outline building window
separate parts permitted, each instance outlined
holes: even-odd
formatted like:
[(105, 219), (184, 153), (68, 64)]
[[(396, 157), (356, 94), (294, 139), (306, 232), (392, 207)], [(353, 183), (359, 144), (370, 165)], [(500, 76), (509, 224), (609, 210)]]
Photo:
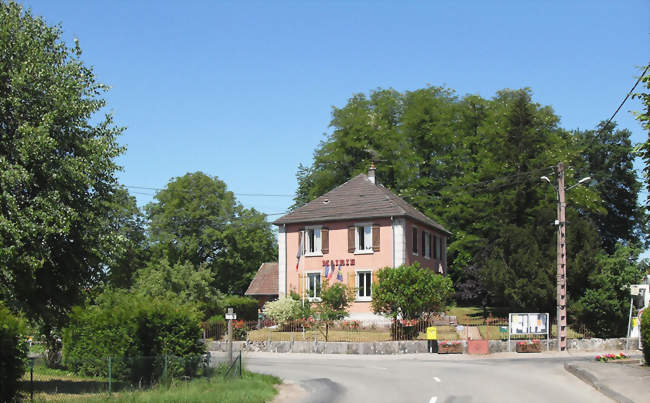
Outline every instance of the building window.
[(372, 242), (372, 224), (360, 224), (356, 226), (355, 237), (355, 244), (356, 248), (355, 253), (373, 253)]
[(307, 227), (304, 232), (305, 234), (304, 247), (304, 251), (305, 255), (322, 255), (321, 248), (321, 227)]
[(434, 239), (434, 255), (435, 259), (440, 259), (441, 243), (441, 238), (437, 236), (435, 236)]
[(356, 273), (356, 299), (359, 301), (370, 301), (372, 293), (372, 273), (369, 271), (360, 271)]
[(426, 258), (430, 259), (431, 257), (431, 234), (428, 232), (423, 231), (423, 237), (422, 235), (423, 243), (423, 256)]
[(306, 290), (308, 299), (312, 300), (319, 299), (321, 294), (321, 273), (307, 273), (307, 285)]
[(418, 230), (415, 226), (412, 230), (412, 253), (415, 255), (419, 254), (418, 253)]

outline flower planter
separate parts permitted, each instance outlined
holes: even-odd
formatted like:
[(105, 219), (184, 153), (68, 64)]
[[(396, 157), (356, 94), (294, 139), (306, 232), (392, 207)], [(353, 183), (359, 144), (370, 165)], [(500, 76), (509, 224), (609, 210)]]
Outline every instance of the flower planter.
[(540, 343), (525, 343), (519, 344), (519, 342), (516, 346), (516, 352), (521, 353), (541, 353), (542, 349)]
[(443, 342), (438, 344), (438, 353), (441, 354), (462, 354), (463, 350), (463, 346), (462, 343), (456, 342), (458, 343), (445, 344), (445, 342)]

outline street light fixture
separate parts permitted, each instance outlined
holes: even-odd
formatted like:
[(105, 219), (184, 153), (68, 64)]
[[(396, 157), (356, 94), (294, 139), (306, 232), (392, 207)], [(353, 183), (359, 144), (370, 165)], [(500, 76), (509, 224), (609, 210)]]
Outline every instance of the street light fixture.
[(555, 222), (558, 228), (557, 241), (557, 319), (558, 351), (565, 351), (567, 342), (567, 333), (566, 328), (567, 324), (566, 301), (566, 287), (567, 283), (566, 272), (566, 216), (565, 212), (566, 208), (565, 191), (591, 180), (591, 177), (586, 177), (581, 179), (575, 184), (565, 190), (564, 171), (563, 163), (557, 164), (557, 178), (558, 184), (556, 188), (547, 176), (542, 176), (540, 179), (551, 184), (556, 192), (557, 210), (557, 219)]

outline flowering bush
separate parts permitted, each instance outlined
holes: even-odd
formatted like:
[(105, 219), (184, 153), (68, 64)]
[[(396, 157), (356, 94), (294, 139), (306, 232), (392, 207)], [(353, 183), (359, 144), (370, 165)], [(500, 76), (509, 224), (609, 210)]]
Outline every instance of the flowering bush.
[(403, 319), (398, 322), (400, 322), (402, 326), (416, 326), (418, 322), (418, 320), (416, 319)]
[(606, 362), (610, 360), (616, 360), (620, 359), (629, 358), (629, 356), (628, 356), (621, 352), (621, 353), (617, 354), (609, 353), (611, 354), (597, 355), (595, 358), (596, 361), (599, 361)]
[(267, 302), (264, 306), (264, 311), (267, 316), (278, 323), (285, 323), (292, 320), (295, 320), (301, 317), (301, 302), (289, 297), (281, 297), (280, 299)]
[(445, 346), (454, 346), (462, 344), (462, 342), (460, 341), (455, 341), (445, 340), (440, 342), (440, 345)]
[(307, 318), (302, 318), (297, 321), (298, 325), (306, 329), (309, 329), (313, 327), (315, 323), (315, 319), (311, 316)]
[(536, 344), (540, 344), (540, 340), (536, 339), (534, 339), (532, 340), (519, 341), (515, 344), (520, 345), (527, 345)]
[(356, 330), (360, 328), (360, 321), (356, 320), (351, 320), (353, 321), (344, 321), (343, 324), (343, 329), (352, 330)]

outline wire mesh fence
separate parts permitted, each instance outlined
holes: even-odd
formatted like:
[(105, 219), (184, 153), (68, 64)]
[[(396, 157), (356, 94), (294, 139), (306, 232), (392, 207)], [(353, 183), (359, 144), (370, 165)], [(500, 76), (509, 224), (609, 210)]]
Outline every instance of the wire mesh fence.
[(121, 357), (110, 356), (106, 357), (97, 357), (80, 361), (63, 360), (60, 367), (55, 369), (47, 368), (44, 361), (41, 357), (34, 357), (29, 359), (26, 373), (21, 382), (21, 391), (23, 395), (33, 400), (35, 395), (57, 395), (61, 396), (72, 395), (77, 396), (147, 389), (178, 380), (188, 380), (216, 375), (220, 370), (225, 373), (226, 364), (219, 368), (219, 360), (213, 360), (209, 354), (181, 357), (171, 355), (155, 356)]

